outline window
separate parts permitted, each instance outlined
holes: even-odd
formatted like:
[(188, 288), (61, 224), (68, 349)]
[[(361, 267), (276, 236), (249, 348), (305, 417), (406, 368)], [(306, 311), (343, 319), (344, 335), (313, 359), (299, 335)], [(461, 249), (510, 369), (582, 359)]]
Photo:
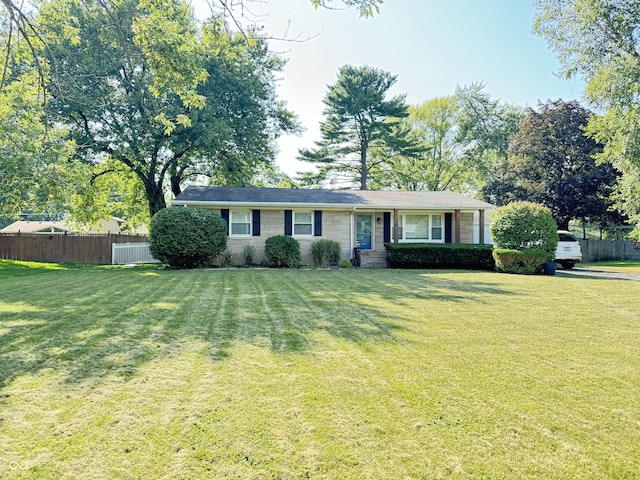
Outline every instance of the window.
[(404, 227), (403, 229), (406, 240), (422, 240), (429, 239), (429, 215), (406, 215), (404, 218)]
[(432, 223), (431, 224), (431, 239), (435, 241), (441, 241), (443, 238), (442, 215), (432, 215), (431, 218)]
[(443, 215), (439, 214), (429, 215), (431, 214), (405, 214), (400, 216), (399, 220), (398, 237), (399, 241), (408, 242), (442, 242), (444, 237), (443, 220)]
[(247, 236), (251, 235), (251, 230), (252, 218), (251, 211), (230, 211), (230, 235)]
[(293, 212), (293, 235), (313, 235), (313, 215), (311, 211), (307, 212)]

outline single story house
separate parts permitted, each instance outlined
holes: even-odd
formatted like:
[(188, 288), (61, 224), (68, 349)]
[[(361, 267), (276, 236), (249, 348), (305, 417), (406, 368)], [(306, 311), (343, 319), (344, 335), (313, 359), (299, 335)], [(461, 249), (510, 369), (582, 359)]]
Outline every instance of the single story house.
[(471, 243), (479, 244), (490, 243), (488, 231), (488, 219), (495, 206), (460, 194), (444, 191), (375, 191), (265, 188), (205, 187), (188, 187), (172, 201), (173, 206), (196, 207), (214, 210), (226, 220), (229, 228), (228, 249), (239, 256), (245, 245), (254, 245), (259, 261), (263, 258), (265, 239), (275, 235), (291, 235), (300, 242), (303, 263), (311, 263), (310, 248), (312, 242), (320, 238), (340, 242), (343, 258), (353, 260), (356, 249), (368, 266), (382, 266), (387, 263), (384, 243), (396, 242)]

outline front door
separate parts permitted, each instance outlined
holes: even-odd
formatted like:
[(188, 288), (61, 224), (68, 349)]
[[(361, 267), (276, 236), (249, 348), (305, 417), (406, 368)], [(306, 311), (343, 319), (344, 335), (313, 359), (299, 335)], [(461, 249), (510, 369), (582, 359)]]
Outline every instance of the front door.
[(356, 240), (357, 248), (364, 249), (372, 249), (372, 234), (373, 218), (371, 214), (356, 214)]

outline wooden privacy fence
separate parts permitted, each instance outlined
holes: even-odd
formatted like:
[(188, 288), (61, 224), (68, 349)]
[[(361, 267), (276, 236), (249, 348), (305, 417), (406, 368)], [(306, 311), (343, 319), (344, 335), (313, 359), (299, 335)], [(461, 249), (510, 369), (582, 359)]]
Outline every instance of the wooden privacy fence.
[(112, 243), (124, 243), (147, 242), (147, 236), (112, 234), (27, 234), (22, 233), (10, 234), (0, 234), (0, 259), (44, 262), (106, 264), (112, 264)]
[(640, 242), (635, 242), (618, 240), (614, 241), (583, 239), (580, 242), (584, 262), (590, 262), (640, 259)]

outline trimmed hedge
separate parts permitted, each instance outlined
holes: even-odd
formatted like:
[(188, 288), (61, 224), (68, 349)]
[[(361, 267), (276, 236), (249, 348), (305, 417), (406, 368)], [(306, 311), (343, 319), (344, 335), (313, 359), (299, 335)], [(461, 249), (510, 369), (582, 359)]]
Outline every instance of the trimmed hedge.
[(537, 250), (531, 249), (525, 250), (503, 249), (493, 249), (493, 255), (496, 265), (496, 271), (504, 273), (529, 274), (536, 274), (541, 272), (544, 264), (547, 260), (549, 254), (543, 250)]
[(299, 241), (290, 236), (282, 235), (278, 235), (267, 238), (265, 242), (265, 256), (270, 266), (277, 267), (295, 268), (299, 267), (301, 260), (301, 253)]
[(491, 245), (463, 244), (402, 244), (386, 243), (385, 246), (389, 253), (388, 263), (390, 268), (441, 269), (456, 269), (485, 270), (494, 271), (495, 265)]
[(219, 215), (209, 210), (197, 208), (172, 207), (163, 209), (154, 215), (150, 223), (149, 249), (152, 255), (157, 259), (173, 268), (195, 268), (209, 265), (218, 254), (225, 250), (227, 243), (227, 224)]

